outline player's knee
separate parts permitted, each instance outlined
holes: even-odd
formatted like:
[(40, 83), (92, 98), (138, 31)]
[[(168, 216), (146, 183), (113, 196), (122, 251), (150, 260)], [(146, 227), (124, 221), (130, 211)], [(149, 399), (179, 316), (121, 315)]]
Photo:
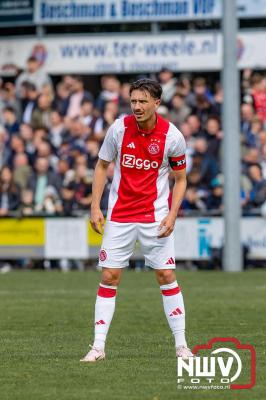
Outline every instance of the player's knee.
[(116, 286), (119, 284), (120, 278), (120, 270), (113, 270), (104, 268), (102, 275), (101, 283), (110, 286)]
[(157, 278), (160, 285), (169, 284), (176, 280), (176, 278), (175, 274), (173, 270), (158, 270), (157, 273)]

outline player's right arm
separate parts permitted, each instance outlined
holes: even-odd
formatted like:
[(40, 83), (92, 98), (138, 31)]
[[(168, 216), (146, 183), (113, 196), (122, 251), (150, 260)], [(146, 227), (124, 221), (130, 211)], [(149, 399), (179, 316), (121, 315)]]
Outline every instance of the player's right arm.
[(106, 181), (107, 171), (108, 166), (115, 158), (117, 153), (116, 130), (116, 122), (110, 126), (108, 130), (101, 148), (99, 154), (99, 159), (96, 165), (93, 181), (92, 190), (91, 219), (90, 219), (92, 227), (95, 231), (101, 234), (103, 233), (104, 222), (104, 218), (100, 208), (100, 203), (105, 185)]
[(110, 162), (100, 159), (99, 159), (96, 165), (94, 175), (92, 189), (92, 197), (91, 212), (90, 221), (93, 229), (98, 233), (102, 234), (104, 225), (104, 217), (100, 208), (100, 203), (105, 185), (106, 181), (107, 169)]

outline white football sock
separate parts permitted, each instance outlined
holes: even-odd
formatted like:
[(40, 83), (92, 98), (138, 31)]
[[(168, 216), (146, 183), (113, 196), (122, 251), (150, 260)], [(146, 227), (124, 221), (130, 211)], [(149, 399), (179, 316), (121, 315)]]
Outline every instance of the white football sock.
[(185, 311), (182, 293), (175, 280), (173, 283), (160, 286), (161, 292), (162, 292), (164, 311), (171, 330), (174, 336), (175, 340), (175, 346), (177, 347), (181, 345), (187, 346), (185, 335)]
[(100, 283), (99, 287), (95, 305), (95, 334), (93, 346), (104, 350), (106, 338), (113, 316), (115, 309), (115, 304), (117, 288), (116, 286), (109, 286), (101, 284)]

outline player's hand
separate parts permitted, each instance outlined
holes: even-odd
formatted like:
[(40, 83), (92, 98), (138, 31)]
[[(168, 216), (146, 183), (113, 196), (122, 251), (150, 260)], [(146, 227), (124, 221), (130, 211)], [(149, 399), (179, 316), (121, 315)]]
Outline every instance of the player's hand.
[(93, 230), (102, 235), (103, 234), (104, 226), (104, 217), (100, 209), (101, 208), (91, 208), (90, 222), (93, 229)]
[(173, 231), (174, 229), (176, 218), (176, 217), (169, 213), (166, 217), (162, 220), (158, 229), (158, 238), (168, 237)]

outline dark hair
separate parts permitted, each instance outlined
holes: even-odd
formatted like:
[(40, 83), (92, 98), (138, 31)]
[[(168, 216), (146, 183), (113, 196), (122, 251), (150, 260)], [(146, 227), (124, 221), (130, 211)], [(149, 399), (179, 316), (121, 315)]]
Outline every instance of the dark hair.
[(221, 121), (218, 115), (214, 114), (212, 114), (208, 116), (206, 123), (207, 123), (211, 120), (215, 120), (220, 126), (221, 122)]
[(137, 90), (146, 91), (155, 99), (161, 99), (162, 91), (161, 85), (157, 82), (157, 81), (145, 78), (144, 79), (140, 79), (134, 82), (130, 85), (129, 94), (131, 95), (134, 90)]
[(206, 85), (206, 81), (205, 78), (201, 77), (196, 77), (193, 83), (193, 86), (204, 86)]
[(27, 60), (27, 62), (38, 62), (38, 59), (34, 56), (30, 56)]
[(13, 107), (11, 106), (6, 106), (5, 108), (4, 106), (3, 112), (10, 112), (14, 114), (16, 114), (16, 113)]
[(80, 75), (74, 75), (72, 76), (74, 80), (83, 84), (84, 84), (84, 81), (82, 76)]
[(89, 103), (93, 105), (93, 101), (91, 99), (85, 98), (81, 101), (81, 106), (85, 104)]
[(36, 85), (31, 82), (27, 81), (23, 81), (21, 84), (21, 86), (22, 86), (27, 90), (37, 91)]

